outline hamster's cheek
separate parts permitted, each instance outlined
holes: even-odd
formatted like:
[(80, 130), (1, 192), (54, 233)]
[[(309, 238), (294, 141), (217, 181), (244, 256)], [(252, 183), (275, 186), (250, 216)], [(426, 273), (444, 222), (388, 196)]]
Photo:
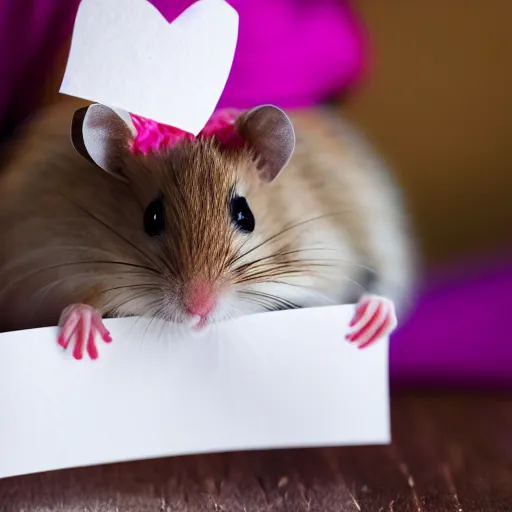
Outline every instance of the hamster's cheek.
[(239, 296), (234, 290), (230, 290), (223, 293), (220, 297), (216, 308), (211, 318), (211, 322), (220, 322), (263, 311), (263, 309), (260, 305), (244, 300), (243, 296)]
[[(236, 249), (237, 260), (234, 266), (228, 269), (228, 273), (231, 272), (234, 274), (237, 268), (253, 263), (257, 266), (257, 260), (263, 257), (267, 257), (272, 255), (272, 245), (268, 240), (269, 237), (262, 236), (261, 232), (262, 230), (258, 228), (258, 220), (256, 220), (256, 227), (253, 233), (247, 234), (241, 233), (235, 229), (234, 236), (234, 246)], [(233, 275), (227, 278), (233, 282), (237, 281)]]
[(279, 278), (279, 282), (261, 282), (255, 283), (248, 288), (249, 296), (252, 292), (256, 297), (265, 297), (265, 310), (278, 310), (299, 308), (313, 306), (319, 303), (319, 298), (307, 292), (310, 290), (308, 278), (296, 275), (292, 277), (284, 277)]

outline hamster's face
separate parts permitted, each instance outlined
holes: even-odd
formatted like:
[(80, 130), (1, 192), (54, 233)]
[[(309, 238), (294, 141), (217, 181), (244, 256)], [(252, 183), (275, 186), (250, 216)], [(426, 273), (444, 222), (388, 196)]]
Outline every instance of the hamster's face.
[(159, 284), (153, 288), (155, 307), (153, 315), (177, 322), (194, 324), (199, 327), (245, 313), (277, 308), (272, 301), (257, 289), (258, 285), (269, 280), (273, 252), (270, 247), (257, 251), (266, 231), (261, 203), (258, 198), (270, 184), (261, 182), (257, 175), (252, 157), (247, 150), (222, 151), (211, 141), (186, 142), (163, 155), (147, 155), (139, 159), (143, 168), (132, 174), (141, 177), (132, 188), (140, 195), (141, 213), (140, 226), (147, 242), (147, 254), (156, 272), (150, 277)]
[(78, 153), (104, 170), (128, 183), (140, 206), (140, 224), (134, 228), (136, 240), (128, 243), (144, 261), (134, 266), (136, 298), (112, 307), (120, 314), (159, 317), (177, 322), (193, 322), (199, 326), (250, 311), (290, 306), (256, 289), (257, 284), (275, 279), (286, 265), (286, 256), (293, 254), (284, 242), (276, 248), (271, 242), (275, 238), (264, 225), (265, 213), (270, 209), (261, 198), (291, 157), (295, 143), (294, 130), (287, 115), (276, 107), (266, 105), (241, 113), (236, 119), (226, 125), (230, 132), (229, 143), (222, 142), (218, 135), (194, 138), (144, 154), (128, 151), (137, 131), (129, 116), (98, 103), (76, 111), (72, 123), (71, 138)]

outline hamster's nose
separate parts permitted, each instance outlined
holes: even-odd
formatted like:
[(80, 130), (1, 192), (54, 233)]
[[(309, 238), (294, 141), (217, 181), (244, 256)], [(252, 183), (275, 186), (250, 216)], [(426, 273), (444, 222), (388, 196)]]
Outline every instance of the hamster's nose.
[(202, 279), (193, 279), (186, 288), (184, 300), (186, 311), (192, 316), (198, 316), (202, 319), (205, 319), (214, 310), (216, 303), (216, 295), (211, 283)]

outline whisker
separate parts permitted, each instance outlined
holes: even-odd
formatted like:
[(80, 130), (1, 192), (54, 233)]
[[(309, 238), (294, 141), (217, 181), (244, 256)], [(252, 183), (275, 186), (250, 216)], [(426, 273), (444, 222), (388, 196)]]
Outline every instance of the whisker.
[(80, 245), (55, 245), (57, 246), (44, 247), (32, 250), (28, 253), (9, 262), (3, 265), (1, 271), (5, 272), (11, 268), (17, 266), (21, 266), (21, 264), (32, 259), (37, 259), (40, 254), (48, 255), (49, 253), (56, 252), (60, 254), (67, 250), (75, 252), (81, 251), (85, 252), (89, 251), (103, 254), (109, 256), (113, 259), (115, 256), (110, 251), (95, 247), (91, 247)]
[(155, 318), (159, 318), (161, 321), (161, 325), (158, 336), (158, 339), (161, 339), (164, 328), (168, 326), (168, 322), (170, 322), (170, 318), (166, 318), (166, 315), (164, 315), (164, 306), (161, 306), (154, 317)]
[(235, 282), (239, 284), (254, 282), (264, 282), (270, 279), (276, 278), (291, 277), (303, 276), (312, 274), (311, 269), (303, 268), (296, 268), (294, 269), (283, 270), (277, 269), (273, 269), (265, 271), (261, 270), (261, 271), (239, 276)]
[(275, 306), (267, 301), (264, 301), (258, 298), (248, 296), (245, 300), (251, 303), (255, 304), (260, 307), (265, 311), (272, 312), (270, 311), (275, 311)]
[[(64, 283), (69, 279), (69, 275), (67, 277), (56, 280), (34, 291), (31, 297), (28, 298), (29, 303), (32, 301), (37, 301), (39, 305), (45, 301), (47, 296), (49, 295), (54, 288)], [(85, 280), (85, 279), (89, 282), (92, 280), (99, 280), (103, 279), (103, 276), (92, 276), (88, 273), (82, 273), (80, 274), (76, 274), (73, 276), (73, 280)], [(33, 307), (29, 309), (31, 310), (30, 317), (31, 322), (39, 311), (38, 307)]]
[[(141, 288), (139, 289), (143, 289), (135, 295), (133, 294), (129, 296), (129, 300), (111, 307), (109, 308), (111, 311), (116, 310), (129, 303), (130, 301), (148, 297), (148, 292), (159, 291), (160, 289), (159, 287), (153, 284), (139, 283), (135, 284), (131, 284), (112, 287), (102, 289), (98, 291), (94, 291), (92, 295), (96, 297), (110, 293), (114, 291), (125, 290), (131, 291)], [(113, 297), (108, 301), (103, 303), (105, 308), (109, 304), (113, 303), (119, 297), (119, 293), (114, 297)], [(144, 307), (149, 307), (150, 303)]]
[(247, 270), (254, 272), (262, 271), (265, 272), (265, 269), (273, 270), (284, 269), (302, 269), (306, 268), (308, 269), (320, 267), (333, 267), (333, 264), (337, 262), (336, 260), (302, 260), (299, 259), (295, 260), (289, 260), (284, 262), (270, 263), (263, 263), (257, 259), (254, 263), (245, 264), (233, 270), (233, 273), (238, 274), (249, 274)]
[(99, 294), (103, 294), (123, 289), (144, 288), (147, 290), (160, 290), (160, 287), (152, 283), (135, 283), (137, 284), (132, 284), (120, 286), (111, 287), (103, 289), (98, 292)]
[[(160, 267), (160, 264), (156, 261), (152, 257), (131, 241), (127, 238), (117, 231), (111, 226), (93, 213), (81, 204), (68, 197), (64, 195), (62, 196), (91, 218), (108, 230), (133, 249), (144, 258), (144, 260), (149, 262), (157, 267)], [(159, 256), (160, 263), (166, 266), (166, 262), (161, 258)]]
[(290, 283), (282, 281), (277, 281), (274, 283), (278, 284), (288, 286), (299, 289), (300, 291), (310, 295), (323, 301), (327, 304), (332, 305), (340, 304), (339, 302), (316, 290), (310, 287), (293, 283)]
[[(130, 295), (126, 298), (120, 302), (115, 303), (116, 297), (113, 298), (107, 301), (103, 302), (104, 308), (113, 313), (113, 316), (119, 316), (121, 308), (122, 308), (131, 302), (143, 298), (141, 299), (147, 298), (147, 293), (143, 292), (139, 292)], [(108, 306), (113, 303), (116, 304), (112, 306)]]
[(299, 306), (290, 301), (280, 297), (266, 293), (253, 291), (254, 290), (240, 291), (239, 295), (255, 302), (257, 301), (261, 304), (268, 305), (272, 310), (279, 309), (294, 309), (299, 308)]
[[(159, 305), (161, 301), (160, 297), (159, 299), (156, 299), (149, 304), (147, 310), (144, 315), (137, 315), (136, 319), (133, 325), (133, 327), (134, 331), (141, 320), (148, 320), (148, 324), (150, 324), (153, 317), (155, 315), (150, 308), (154, 305), (154, 307), (158, 306), (158, 303)], [(149, 327), (147, 325), (144, 334), (141, 338), (141, 340), (143, 339)]]
[[(142, 265), (118, 261), (96, 260), (87, 261), (69, 262), (52, 265), (29, 272), (17, 277), (17, 278), (4, 285), (0, 293), (0, 296), (13, 286), (22, 281), (28, 278), (33, 277), (44, 272), (61, 268), (83, 265), (110, 265), (121, 266), (146, 271), (160, 276), (159, 272), (153, 268)], [(135, 272), (131, 273), (135, 275)]]
[[(153, 312), (148, 312), (149, 321), (148, 321), (142, 337), (143, 340), (147, 335), (147, 333), (155, 321), (160, 320), (165, 320), (162, 315), (163, 309), (162, 301), (160, 298), (149, 304), (154, 308)], [(160, 338), (162, 331), (166, 323), (162, 322), (162, 326), (159, 333)]]
[(237, 292), (241, 295), (252, 296), (259, 297), (263, 299), (267, 299), (271, 302), (273, 302), (282, 307), (289, 309), (295, 309), (300, 308), (300, 306), (287, 299), (271, 294), (264, 292), (252, 290), (244, 290), (244, 291)]
[[(230, 260), (230, 266), (232, 265), (249, 254), (262, 247), (266, 244), (287, 233), (292, 230), (302, 226), (308, 223), (313, 222), (330, 216), (339, 215), (343, 213), (341, 212), (326, 214), (311, 218), (305, 220), (285, 227), (279, 232), (269, 237), (250, 249), (236, 256)], [(246, 242), (240, 247), (242, 248)]]
[[(286, 251), (282, 251), (265, 256), (260, 257), (255, 260), (238, 266), (233, 269), (234, 272), (252, 267), (256, 267), (260, 263), (280, 257), (285, 257), (309, 251), (323, 251), (342, 252), (335, 249), (324, 247), (315, 248), (309, 247)], [(280, 264), (289, 264), (297, 262), (308, 264), (312, 262), (321, 262), (326, 263), (330, 262), (332, 263), (350, 265), (361, 268), (374, 274), (378, 274), (376, 270), (364, 265), (338, 258), (328, 259), (327, 258), (323, 259), (315, 258), (317, 259), (299, 259), (286, 261), (286, 262)]]

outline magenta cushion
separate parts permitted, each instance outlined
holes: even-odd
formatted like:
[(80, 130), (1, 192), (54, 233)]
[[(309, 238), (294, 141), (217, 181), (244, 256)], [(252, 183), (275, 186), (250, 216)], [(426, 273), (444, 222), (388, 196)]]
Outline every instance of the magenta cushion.
[[(232, 72), (219, 106), (243, 108), (269, 102), (285, 107), (305, 106), (319, 102), (351, 85), (359, 79), (365, 67), (365, 37), (359, 21), (345, 0), (229, 0), (240, 13), (239, 43)], [(79, 0), (0, 0), (0, 125), (8, 118), (15, 118), (27, 112), (56, 50), (71, 33)], [(168, 20), (172, 20), (191, 4), (193, 0), (151, 0)]]
[(487, 262), (463, 272), (465, 277), (454, 277), (452, 271), (445, 272), (449, 277), (432, 278), (433, 283), (424, 292), (413, 315), (391, 338), (390, 367), (392, 379), (395, 384), (450, 384), (503, 386), (512, 387), (512, 342), (510, 313), (512, 308), (512, 264)]
[(27, 114), (33, 106), (35, 96), (40, 89), (45, 72), (51, 64), (53, 56), (68, 34), (73, 22), (79, 0), (0, 0), (0, 127), (3, 131), (8, 123), (13, 124), (20, 121), (21, 117)]

